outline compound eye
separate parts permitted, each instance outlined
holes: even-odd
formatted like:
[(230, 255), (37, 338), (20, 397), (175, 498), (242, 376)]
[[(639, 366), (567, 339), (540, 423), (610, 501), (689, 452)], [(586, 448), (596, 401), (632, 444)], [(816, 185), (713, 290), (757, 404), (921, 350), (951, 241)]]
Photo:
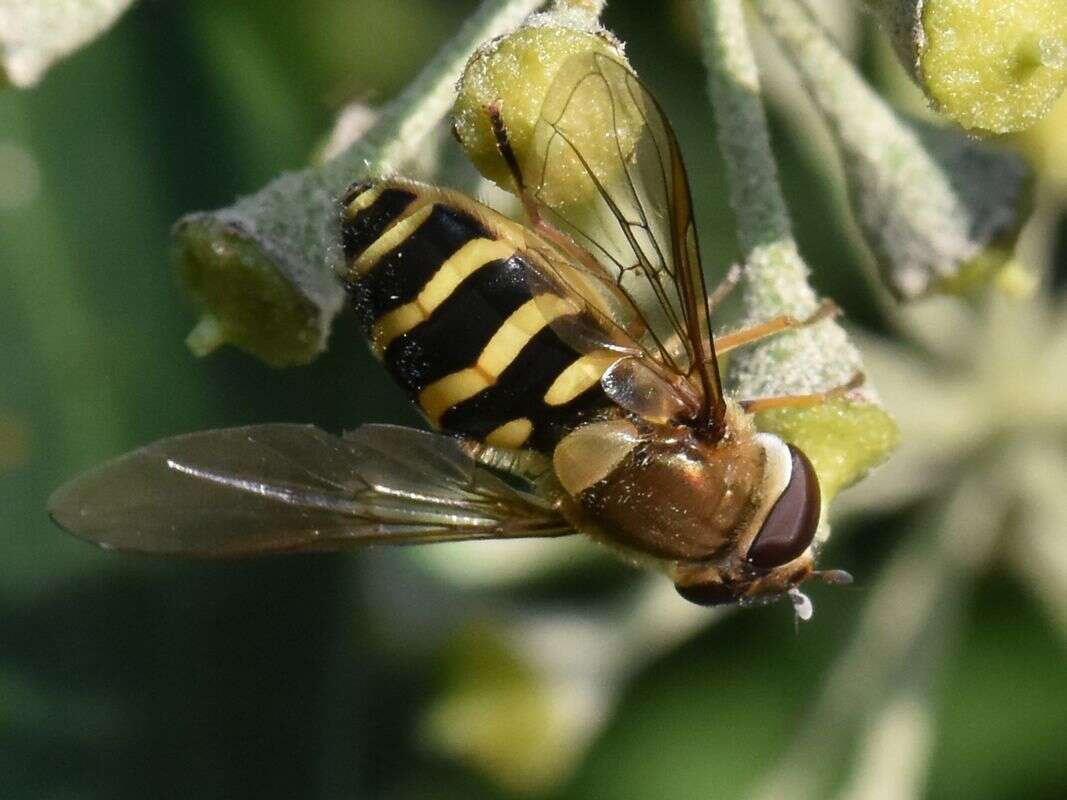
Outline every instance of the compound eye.
[(708, 583), (684, 586), (676, 585), (675, 587), (680, 596), (690, 602), (703, 606), (713, 606), (729, 604), (737, 601), (739, 595), (724, 584), (708, 582)]
[(768, 569), (785, 564), (801, 555), (811, 544), (819, 522), (821, 498), (819, 484), (810, 461), (798, 448), (788, 445), (791, 456), (791, 472), (788, 484), (771, 509), (747, 554), (747, 560), (755, 566)]

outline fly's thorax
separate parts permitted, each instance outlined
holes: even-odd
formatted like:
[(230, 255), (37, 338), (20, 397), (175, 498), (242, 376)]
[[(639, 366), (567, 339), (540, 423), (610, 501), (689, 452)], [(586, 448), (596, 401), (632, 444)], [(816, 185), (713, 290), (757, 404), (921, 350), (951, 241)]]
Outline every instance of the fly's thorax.
[(570, 500), (564, 510), (576, 527), (640, 559), (655, 559), (667, 570), (685, 598), (706, 605), (777, 596), (789, 591), (812, 575), (814, 560), (812, 544), (819, 519), (820, 501), (817, 479), (805, 455), (772, 434), (756, 433), (741, 420), (721, 441), (707, 442), (686, 426), (651, 426), (626, 417), (583, 425), (565, 437), (553, 451), (554, 472)]
[(651, 426), (628, 419), (616, 419), (584, 425), (566, 436), (555, 449), (552, 462), (558, 479), (571, 498), (575, 525), (608, 543), (667, 562), (708, 562), (721, 559), (735, 548), (738, 535), (745, 531), (758, 507), (758, 492), (765, 470), (764, 450), (753, 438), (732, 436), (717, 442), (705, 441), (687, 426)]

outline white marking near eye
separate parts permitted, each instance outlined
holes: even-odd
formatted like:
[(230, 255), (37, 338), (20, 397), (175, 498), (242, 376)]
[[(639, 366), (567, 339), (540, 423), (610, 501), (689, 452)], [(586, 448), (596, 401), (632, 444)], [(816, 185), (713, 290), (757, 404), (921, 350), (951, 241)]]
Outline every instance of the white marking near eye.
[(743, 539), (747, 548), (759, 533), (768, 515), (788, 486), (792, 475), (792, 456), (785, 442), (777, 436), (769, 433), (759, 433), (753, 438), (764, 450), (766, 462), (757, 500), (758, 505)]

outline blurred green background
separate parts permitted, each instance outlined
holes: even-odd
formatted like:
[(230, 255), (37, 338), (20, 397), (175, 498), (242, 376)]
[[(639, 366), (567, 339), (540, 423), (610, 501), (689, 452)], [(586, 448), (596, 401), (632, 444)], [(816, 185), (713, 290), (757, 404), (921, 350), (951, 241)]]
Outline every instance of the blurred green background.
[[(642, 589), (641, 577), (603, 555), (504, 586), (464, 585), (416, 554), (379, 551), (201, 564), (103, 553), (54, 529), (43, 510), (50, 490), (92, 464), (156, 438), (190, 430), (267, 421), (310, 421), (335, 432), (368, 421), (418, 423), (367, 351), (351, 318), (337, 324), (329, 352), (310, 367), (277, 372), (230, 348), (198, 362), (182, 344), (194, 316), (173, 279), (167, 256), (169, 225), (185, 211), (219, 206), (306, 161), (346, 101), (383, 102), (401, 88), (474, 5), (460, 0), (191, 0), (143, 1), (103, 38), (55, 68), (36, 89), (0, 92), (0, 271), (5, 291), (0, 323), (0, 733), (0, 798), (487, 798), (516, 796), (507, 758), (450, 755), (426, 715), (453, 692), (478, 692), (481, 680), (521, 687), (525, 667), (472, 630), (508, 625), (505, 609), (599, 621)], [(897, 548), (936, 527), (935, 496), (849, 517), (836, 531), (828, 561), (857, 575), (856, 589), (815, 589), (816, 620), (795, 632), (791, 613), (779, 606), (733, 614), (635, 668), (570, 772), (547, 754), (534, 794), (557, 798), (747, 798), (806, 728), (824, 683), (856, 630), (870, 586)], [(960, 625), (943, 631), (945, 654), (926, 694), (932, 715), (923, 798), (1067, 798), (1067, 630), (1054, 624), (1021, 577), (994, 558), (958, 608)], [(628, 44), (630, 58), (667, 107), (682, 141), (695, 187), (702, 243), (715, 271), (734, 258), (732, 236), (692, 20), (681, 6), (615, 1), (604, 19)], [(855, 324), (887, 336), (890, 328), (844, 221), (830, 176), (779, 113), (772, 121), (798, 234), (820, 290), (835, 297)], [(855, 741), (833, 747), (815, 796), (832, 796), (859, 769)], [(1051, 211), (1046, 220), (1059, 282), (1067, 272), (1062, 218)], [(877, 32), (858, 33), (858, 56), (869, 69), (879, 69)], [(496, 743), (506, 748), (543, 747), (543, 741), (503, 728)], [(482, 551), (453, 549), (459, 567)], [(592, 638), (573, 637), (578, 659)]]

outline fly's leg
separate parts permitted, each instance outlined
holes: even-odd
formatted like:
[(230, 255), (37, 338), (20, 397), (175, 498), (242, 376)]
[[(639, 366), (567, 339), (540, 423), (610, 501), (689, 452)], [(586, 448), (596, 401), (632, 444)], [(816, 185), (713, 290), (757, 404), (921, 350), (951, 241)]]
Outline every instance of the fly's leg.
[(525, 212), (532, 225), (539, 226), (543, 221), (536, 203), (529, 193), (516, 155), (511, 145), (509, 136), (500, 111), (499, 100), (486, 106), (486, 112), (489, 118), (497, 148), (508, 169), (513, 181), (516, 194), (522, 203)]
[(714, 311), (716, 307), (724, 301), (736, 287), (739, 283), (743, 273), (742, 265), (734, 263), (729, 269), (727, 274), (708, 296), (707, 300), (709, 311)]
[(720, 356), (739, 347), (760, 341), (783, 332), (804, 328), (822, 320), (835, 317), (840, 314), (840, 309), (831, 299), (825, 299), (812, 315), (802, 320), (789, 315), (781, 315), (756, 325), (716, 337), (715, 342), (716, 353)]
[(505, 124), (500, 113), (499, 102), (493, 102), (486, 107), (498, 151), (506, 164), (513, 180), (515, 192), (522, 204), (525, 213), (533, 229), (577, 262), (590, 269), (596, 274), (604, 274), (604, 269), (588, 251), (578, 245), (573, 239), (557, 229), (544, 219), (538, 204), (530, 193), (525, 181), (517, 158), (511, 145)]
[(865, 374), (857, 371), (847, 383), (822, 392), (809, 394), (773, 396), (740, 401), (739, 405), (748, 413), (752, 413), (772, 409), (792, 407), (803, 407), (820, 405), (843, 396), (849, 392), (862, 386), (865, 381)]

